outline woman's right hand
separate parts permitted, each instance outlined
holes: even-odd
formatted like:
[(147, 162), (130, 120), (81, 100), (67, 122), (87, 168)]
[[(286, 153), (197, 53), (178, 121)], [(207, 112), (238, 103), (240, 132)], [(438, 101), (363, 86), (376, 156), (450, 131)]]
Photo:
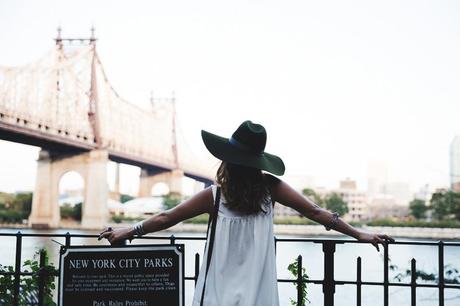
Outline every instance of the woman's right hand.
[(360, 231), (358, 238), (358, 241), (364, 242), (368, 242), (375, 246), (378, 252), (379, 248), (378, 244), (380, 243), (383, 245), (389, 241), (394, 243), (395, 239), (385, 234), (377, 234)]
[(98, 240), (102, 240), (100, 239), (105, 238), (112, 244), (119, 242), (119, 241), (132, 238), (134, 236), (135, 232), (133, 227), (127, 227), (115, 229), (110, 228), (109, 226), (108, 228), (101, 232), (99, 238), (98, 236)]

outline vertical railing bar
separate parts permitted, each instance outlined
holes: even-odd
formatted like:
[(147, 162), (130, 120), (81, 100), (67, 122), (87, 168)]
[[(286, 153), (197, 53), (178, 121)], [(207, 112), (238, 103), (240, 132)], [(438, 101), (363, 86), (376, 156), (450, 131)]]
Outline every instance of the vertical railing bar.
[(39, 266), (38, 277), (38, 304), (39, 306), (43, 306), (44, 298), (44, 293), (45, 277), (44, 273), (46, 272), (45, 267), (45, 250), (43, 249), (41, 250), (40, 251), (40, 256), (39, 260), (40, 260)]
[(71, 235), (68, 231), (65, 235), (65, 246), (68, 247), (71, 245)]
[(276, 256), (277, 253), (277, 246), (278, 240), (276, 236), (274, 238), (275, 254)]
[(416, 306), (416, 261), (413, 257), (411, 260), (411, 306)]
[(300, 254), (297, 259), (297, 306), (302, 306), (303, 302), (302, 303), (303, 298), (302, 285), (302, 257)]
[(443, 241), (439, 241), (438, 246), (438, 278), (439, 298), (439, 306), (444, 306), (444, 284), (445, 286), (444, 279), (444, 245)]
[(388, 306), (389, 304), (389, 251), (389, 247), (388, 243), (384, 243), (383, 245), (384, 251), (384, 271), (383, 269), (384, 275), (384, 306)]
[(200, 257), (199, 253), (196, 253), (195, 256), (195, 277), (194, 275), (195, 287), (196, 287), (199, 274), (200, 265), (199, 267), (200, 261)]
[(357, 306), (361, 306), (361, 279), (362, 281), (361, 274), (361, 258), (359, 255), (357, 258), (357, 281), (356, 279), (357, 289), (356, 293), (357, 295)]
[(324, 276), (323, 285), (324, 305), (333, 306), (334, 304), (335, 281), (334, 278), (334, 259), (335, 245), (335, 241), (323, 241), (324, 265)]
[(22, 235), (20, 231), (18, 231), (16, 235), (16, 250), (15, 267), (14, 276), (15, 274), (14, 284), (14, 288), (13, 305), (15, 306), (19, 306), (20, 284), (21, 260), (22, 244)]

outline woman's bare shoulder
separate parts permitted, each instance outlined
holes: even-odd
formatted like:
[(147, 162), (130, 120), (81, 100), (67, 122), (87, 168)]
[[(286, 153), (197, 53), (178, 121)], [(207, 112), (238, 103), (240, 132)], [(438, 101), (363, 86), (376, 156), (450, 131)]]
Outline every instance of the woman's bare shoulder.
[(283, 182), (280, 179), (268, 173), (263, 173), (264, 180), (269, 186), (271, 188), (275, 187), (275, 186), (281, 182)]

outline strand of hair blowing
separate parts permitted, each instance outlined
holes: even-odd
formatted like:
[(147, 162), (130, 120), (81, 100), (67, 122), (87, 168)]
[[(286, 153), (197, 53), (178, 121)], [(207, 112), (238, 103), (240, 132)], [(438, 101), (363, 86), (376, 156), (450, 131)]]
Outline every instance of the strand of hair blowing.
[(254, 168), (242, 166), (224, 162), (222, 162), (217, 172), (216, 179), (217, 183), (220, 184), (222, 192), (226, 200), (226, 206), (230, 209), (247, 214), (255, 214), (261, 212), (266, 212), (265, 207), (270, 201), (268, 201), (270, 193), (266, 182), (264, 179), (264, 175), (261, 170)]

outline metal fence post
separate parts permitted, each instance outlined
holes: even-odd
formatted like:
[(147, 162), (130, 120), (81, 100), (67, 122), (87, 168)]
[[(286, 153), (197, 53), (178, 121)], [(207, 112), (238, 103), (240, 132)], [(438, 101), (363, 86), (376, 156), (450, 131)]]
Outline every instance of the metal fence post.
[(297, 261), (297, 306), (302, 306), (303, 304), (303, 297), (302, 286), (303, 282), (302, 275), (302, 257), (303, 256), (299, 255)]
[(40, 259), (38, 275), (38, 304), (39, 306), (43, 306), (44, 304), (44, 289), (46, 273), (45, 266), (45, 250), (43, 249), (41, 250), (40, 251)]
[(13, 305), (15, 306), (19, 306), (20, 284), (21, 262), (22, 240), (22, 235), (20, 231), (18, 231), (16, 235), (16, 250), (15, 267), (14, 276), (15, 274), (14, 283), (14, 288)]
[(196, 253), (195, 256), (195, 277), (194, 275), (195, 287), (196, 287), (199, 274), (199, 270), (200, 268), (199, 264), (200, 260), (200, 256), (199, 253)]
[(324, 265), (324, 276), (323, 285), (324, 305), (333, 306), (334, 304), (335, 283), (334, 276), (334, 259), (335, 245), (335, 241), (323, 241)]
[(439, 306), (444, 306), (444, 284), (445, 286), (444, 279), (444, 245), (443, 241), (439, 241), (438, 246), (438, 274), (439, 302)]
[(413, 257), (411, 260), (411, 306), (416, 306), (416, 285), (417, 287), (416, 280), (417, 276), (416, 275), (416, 261)]
[(384, 268), (383, 266), (384, 278), (383, 282), (384, 290), (384, 306), (388, 306), (389, 304), (389, 256), (388, 243), (384, 243), (383, 245), (384, 253)]
[(357, 298), (357, 306), (361, 306), (361, 285), (362, 287), (361, 280), (362, 282), (361, 275), (361, 257), (357, 257), (357, 282), (356, 280), (357, 288), (357, 292), (356, 290)]
[(65, 246), (68, 247), (71, 245), (71, 235), (68, 231), (65, 235)]

